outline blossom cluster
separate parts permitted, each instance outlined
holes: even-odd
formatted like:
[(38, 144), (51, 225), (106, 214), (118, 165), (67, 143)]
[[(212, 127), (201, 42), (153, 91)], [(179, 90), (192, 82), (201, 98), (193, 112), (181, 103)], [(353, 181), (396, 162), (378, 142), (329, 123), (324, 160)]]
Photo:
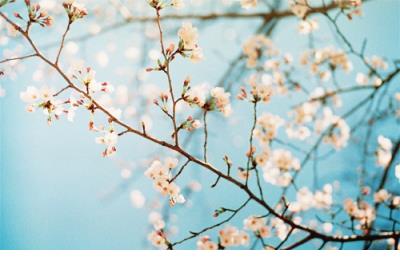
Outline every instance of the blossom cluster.
[(359, 16), (362, 15), (362, 0), (335, 0), (335, 2), (342, 10), (346, 11), (346, 14), (349, 19), (351, 19), (353, 15)]
[[(300, 161), (295, 157), (293, 155), (289, 150), (281, 149), (272, 150), (267, 159), (264, 159), (266, 164), (262, 165), (264, 176), (263, 174), (265, 180), (270, 183), (277, 186), (286, 187), (290, 185), (292, 181), (292, 176), (291, 172), (296, 171), (300, 169)], [(267, 155), (269, 153), (263, 153)]]
[(312, 208), (321, 209), (329, 209), (333, 202), (332, 194), (333, 190), (332, 185), (326, 183), (321, 191), (317, 191), (313, 194), (307, 187), (300, 188), (296, 194), (296, 202), (291, 202), (289, 206), (289, 210), (293, 212), (299, 212), (306, 211)]
[(271, 232), (270, 228), (266, 225), (266, 220), (264, 217), (256, 216), (250, 216), (244, 220), (244, 228), (248, 230), (253, 232), (257, 237), (266, 238), (270, 236)]
[[(253, 215), (246, 218), (243, 223), (244, 225), (244, 229), (251, 231), (257, 238), (265, 239), (271, 237), (276, 237), (281, 240), (284, 240), (287, 236), (289, 232), (289, 228), (285, 222), (278, 218), (274, 218), (268, 221), (262, 216), (257, 216)], [(300, 223), (300, 218), (296, 216), (295, 221), (296, 223)], [(273, 249), (268, 246), (264, 249)]]
[[(314, 123), (314, 129), (315, 133), (319, 134), (327, 132), (324, 136), (324, 140), (325, 142), (333, 145), (336, 149), (340, 149), (346, 146), (350, 136), (350, 131), (349, 127), (344, 119), (334, 114), (333, 109), (330, 105), (331, 103), (333, 107), (338, 108), (342, 106), (342, 102), (339, 96), (338, 96), (333, 92), (328, 89), (318, 88), (310, 95), (308, 102), (303, 103), (293, 109), (288, 115), (293, 119), (288, 123), (286, 131), (289, 138), (304, 140), (312, 135), (308, 125)], [(323, 116), (318, 116), (320, 112)]]
[(179, 186), (173, 181), (171, 170), (177, 167), (179, 161), (175, 158), (166, 158), (164, 163), (158, 160), (153, 161), (150, 167), (145, 171), (145, 176), (149, 178), (153, 181), (154, 188), (158, 191), (165, 196), (169, 196), (170, 205), (173, 206), (177, 203), (184, 203), (186, 198), (181, 194), (181, 190)]
[[(22, 101), (28, 104), (26, 110), (29, 112), (34, 112), (38, 108), (42, 109), (47, 118), (49, 125), (52, 121), (53, 117), (57, 119), (64, 113), (68, 114), (68, 119), (71, 120), (73, 114), (74, 108), (77, 104), (73, 102), (59, 100), (54, 98), (54, 92), (51, 88), (45, 87), (38, 89), (33, 86), (29, 86), (25, 91), (20, 93), (20, 97)], [(64, 105), (67, 103), (69, 103), (72, 105), (70, 109), (66, 109)]]
[(348, 125), (344, 119), (339, 116), (333, 114), (332, 110), (327, 107), (323, 109), (323, 117), (315, 121), (315, 130), (317, 133), (321, 133), (327, 129), (328, 129), (328, 134), (324, 137), (324, 141), (332, 145), (335, 149), (340, 149), (346, 146), (348, 141), (350, 138), (350, 129)]
[(278, 53), (278, 51), (273, 44), (272, 41), (265, 36), (266, 35), (259, 35), (253, 36), (248, 39), (243, 45), (243, 54), (246, 56), (247, 60), (247, 66), (248, 68), (252, 68), (256, 67), (257, 63), (258, 60), (263, 56), (276, 56)]
[(167, 240), (165, 232), (161, 229), (159, 230), (155, 230), (151, 232), (148, 236), (148, 240), (150, 241), (152, 245), (160, 249), (167, 249), (168, 247), (168, 240)]
[(63, 2), (63, 6), (69, 18), (70, 22), (73, 22), (86, 16), (88, 13), (86, 9), (83, 4), (79, 3), (74, 0), (68, 0)]
[(243, 246), (248, 245), (250, 239), (248, 234), (244, 231), (239, 230), (235, 227), (231, 226), (228, 226), (223, 229), (219, 231), (218, 239), (219, 243), (218, 244), (212, 241), (209, 236), (203, 236), (198, 240), (197, 245), (198, 249), (205, 250), (215, 250), (220, 248), (224, 248), (238, 246)]
[(183, 23), (181, 27), (178, 31), (178, 35), (180, 39), (179, 44), (179, 51), (182, 56), (187, 57), (192, 61), (195, 63), (201, 60), (203, 57), (202, 49), (199, 47), (198, 42), (198, 30), (190, 23)]
[(277, 137), (279, 128), (284, 125), (284, 121), (280, 116), (269, 113), (263, 113), (262, 115), (257, 118), (257, 128), (255, 129), (253, 133), (255, 138), (259, 140), (262, 145), (267, 145), (269, 144), (271, 140), (275, 139)]
[[(27, 7), (28, 11), (29, 21), (32, 23), (36, 23), (43, 27), (47, 26), (51, 26), (53, 21), (53, 18), (47, 14), (47, 12), (42, 9), (41, 8), (40, 4), (34, 4), (29, 0), (25, 0), (25, 3)], [(14, 15), (18, 18), (22, 19), (22, 17), (17, 13)]]
[(347, 213), (352, 219), (353, 220), (358, 220), (360, 224), (358, 227), (362, 229), (367, 229), (376, 218), (376, 212), (373, 206), (371, 206), (368, 202), (364, 201), (358, 201), (356, 202), (349, 198), (344, 201), (344, 209)]
[(208, 86), (203, 84), (204, 85), (200, 85), (192, 87), (188, 86), (182, 94), (182, 98), (190, 105), (195, 105), (207, 111), (211, 111), (216, 110), (220, 112), (225, 116), (229, 116), (232, 112), (232, 108), (230, 102), (230, 93), (225, 91), (224, 88), (218, 87), (213, 88), (209, 90)]
[(108, 130), (102, 130), (103, 136), (96, 137), (95, 141), (97, 144), (101, 144), (106, 146), (106, 149), (102, 152), (103, 157), (108, 157), (112, 155), (117, 151), (116, 146), (116, 145), (118, 141), (118, 134), (112, 129)]
[(329, 46), (319, 49), (314, 49), (308, 50), (302, 53), (300, 60), (301, 64), (309, 67), (310, 73), (317, 76), (321, 79), (325, 81), (329, 80), (332, 74), (331, 71), (341, 70), (347, 73), (353, 70), (353, 65), (349, 58), (347, 53), (340, 49), (337, 49)]
[(218, 248), (218, 244), (212, 241), (210, 237), (208, 236), (202, 236), (197, 242), (197, 248), (201, 250), (217, 250)]

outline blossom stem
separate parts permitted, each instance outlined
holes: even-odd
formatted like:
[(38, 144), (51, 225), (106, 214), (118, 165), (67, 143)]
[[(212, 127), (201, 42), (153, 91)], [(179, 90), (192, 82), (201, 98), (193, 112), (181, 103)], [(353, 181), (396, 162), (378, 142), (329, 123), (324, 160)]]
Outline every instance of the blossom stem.
[(250, 164), (253, 160), (253, 154), (254, 152), (253, 147), (253, 143), (254, 131), (256, 127), (257, 121), (257, 101), (254, 101), (253, 112), (253, 122), (252, 127), (250, 132), (249, 143), (249, 150), (246, 169), (246, 180), (245, 184), (247, 187), (249, 179)]
[(72, 22), (69, 18), (68, 23), (66, 29), (62, 36), (62, 38), (58, 52), (56, 57), (55, 64), (58, 65), (59, 60), (65, 43), (65, 39), (67, 35), (68, 31), (69, 32), (71, 24), (72, 24)]
[(207, 110), (204, 110), (203, 116), (204, 128), (204, 139), (203, 150), (204, 162), (208, 163), (207, 162), (207, 151), (208, 137), (207, 120)]
[(177, 146), (179, 145), (178, 132), (178, 128), (176, 120), (176, 106), (177, 102), (175, 99), (173, 89), (171, 76), (170, 71), (170, 61), (167, 55), (165, 48), (164, 42), (163, 33), (161, 25), (161, 18), (160, 11), (157, 7), (156, 10), (155, 8), (156, 12), (157, 19), (156, 21), (159, 32), (159, 36), (161, 51), (164, 59), (164, 63), (165, 67), (163, 70), (167, 77), (168, 85), (169, 89), (169, 93), (171, 97), (172, 103), (172, 120), (174, 132), (173, 132), (175, 143), (176, 147)]

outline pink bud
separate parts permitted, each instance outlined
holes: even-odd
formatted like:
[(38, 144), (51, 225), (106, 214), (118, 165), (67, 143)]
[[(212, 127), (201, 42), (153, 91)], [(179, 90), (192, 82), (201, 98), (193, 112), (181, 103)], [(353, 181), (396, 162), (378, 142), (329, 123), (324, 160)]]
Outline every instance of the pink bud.
[(14, 15), (16, 18), (22, 19), (21, 15), (19, 13), (15, 12)]

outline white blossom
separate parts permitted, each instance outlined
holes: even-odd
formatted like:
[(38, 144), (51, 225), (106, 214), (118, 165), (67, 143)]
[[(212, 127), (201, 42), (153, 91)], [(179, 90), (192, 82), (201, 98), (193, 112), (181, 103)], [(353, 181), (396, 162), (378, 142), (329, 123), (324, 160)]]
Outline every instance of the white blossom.
[(382, 203), (387, 201), (391, 196), (391, 195), (386, 189), (382, 189), (378, 191), (374, 194), (374, 202), (377, 203)]
[(118, 135), (115, 131), (111, 130), (110, 131), (106, 131), (102, 132), (105, 134), (102, 136), (96, 137), (95, 142), (98, 144), (102, 144), (106, 146), (106, 148), (103, 153), (104, 158), (105, 157), (108, 157), (112, 155), (116, 152), (116, 145), (118, 141)]
[(241, 3), (241, 7), (245, 9), (248, 9), (253, 8), (257, 6), (258, 0), (241, 0), (240, 3)]
[(159, 231), (155, 230), (157, 231), (152, 231), (148, 236), (148, 240), (150, 241), (152, 245), (160, 249), (167, 249), (168, 247), (168, 242), (166, 239), (165, 235), (162, 231), (158, 230)]
[(263, 54), (266, 54), (273, 55), (277, 52), (273, 49), (273, 46), (272, 41), (263, 35), (258, 35), (251, 37), (244, 43), (243, 48), (243, 53), (247, 58), (247, 67), (250, 68), (254, 68), (257, 64), (257, 60), (261, 58)]
[(209, 236), (202, 236), (197, 242), (197, 248), (201, 250), (216, 250), (218, 249), (218, 245), (214, 242), (211, 240)]
[(184, 7), (185, 5), (183, 0), (172, 0), (171, 2), (171, 6), (172, 6), (177, 9), (180, 9)]
[(141, 191), (137, 190), (133, 190), (132, 192), (131, 190), (130, 196), (132, 204), (135, 208), (142, 208), (144, 206), (146, 199), (142, 193)]
[(236, 227), (228, 226), (223, 229), (219, 231), (219, 238), (221, 246), (226, 247), (238, 246), (243, 245), (248, 245), (250, 239), (247, 233), (243, 231), (239, 231)]
[(198, 39), (198, 33), (197, 28), (193, 27), (191, 23), (183, 23), (181, 27), (178, 32), (178, 37), (182, 40), (184, 47), (184, 49), (191, 50), (195, 49), (197, 47)]
[(215, 104), (216, 108), (222, 113), (226, 116), (228, 116), (232, 113), (232, 109), (230, 103), (230, 93), (226, 92), (225, 91), (224, 89), (220, 87), (216, 87), (211, 90), (211, 96), (213, 97)]
[(304, 17), (309, 9), (308, 6), (307, 0), (290, 0), (289, 2), (289, 6), (292, 12), (301, 19), (304, 18)]
[(172, 175), (171, 170), (177, 166), (178, 160), (174, 158), (167, 158), (164, 163), (158, 160), (153, 161), (150, 167), (145, 171), (145, 175), (153, 181), (154, 188), (158, 191), (165, 196), (169, 196), (170, 205), (173, 206), (178, 203), (182, 205), (186, 201), (183, 195), (180, 193), (181, 191), (180, 187), (174, 182), (172, 182)]
[(263, 167), (264, 179), (271, 184), (283, 187), (287, 187), (292, 181), (292, 176), (291, 171), (296, 171), (300, 169), (300, 163), (298, 159), (294, 157), (290, 151), (282, 149), (277, 149), (272, 151), (272, 155)]
[(386, 167), (392, 159), (392, 154), (391, 150), (393, 145), (391, 140), (390, 139), (383, 136), (384, 135), (379, 135), (378, 138), (378, 147), (375, 154), (376, 154), (376, 161), (378, 165), (382, 167)]
[(399, 181), (400, 183), (400, 164), (397, 164), (395, 168), (395, 176)]

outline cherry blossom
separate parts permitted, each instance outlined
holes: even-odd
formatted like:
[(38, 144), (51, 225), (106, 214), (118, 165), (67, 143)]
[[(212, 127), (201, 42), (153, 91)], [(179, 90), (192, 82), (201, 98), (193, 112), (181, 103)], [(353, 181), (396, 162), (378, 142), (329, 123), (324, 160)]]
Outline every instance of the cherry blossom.
[(387, 138), (382, 135), (379, 135), (377, 141), (378, 139), (378, 148), (376, 151), (376, 157), (377, 163), (379, 166), (386, 167), (391, 160), (392, 158), (392, 154), (391, 152), (393, 144), (392, 144), (391, 140)]
[[(211, 9), (199, 1), (167, 0), (149, 0), (128, 5), (120, 1), (112, 1), (113, 8), (94, 1), (40, 1), (40, 5), (27, 0), (22, 2), (28, 12), (20, 12), (10, 1), (2, 0), (0, 14), (0, 46), (4, 47), (0, 69), (1, 84), (0, 98), (14, 85), (7, 82), (23, 77), (35, 82), (27, 85), (19, 95), (28, 112), (41, 111), (49, 124), (57, 120), (88, 120), (88, 128), (102, 148), (102, 156), (111, 158), (118, 168), (117, 177), (127, 194), (127, 203), (148, 214), (148, 243), (158, 249), (179, 249), (189, 241), (196, 241), (197, 249), (208, 250), (243, 248), (259, 249), (342, 248), (351, 243), (367, 248), (372, 246), (394, 248), (400, 237), (395, 220), (400, 208), (400, 198), (394, 187), (393, 178), (400, 180), (400, 166), (398, 159), (400, 143), (393, 127), (384, 126), (388, 121), (397, 122), (400, 117), (400, 96), (393, 83), (400, 72), (398, 62), (374, 49), (374, 55), (365, 55), (372, 50), (366, 41), (357, 46), (343, 29), (353, 23), (351, 18), (362, 14), (362, 0), (335, 0), (318, 5), (318, 1), (290, 0), (287, 5), (275, 6), (268, 1), (245, 0), (235, 1), (241, 5), (227, 10), (232, 1), (214, 2)], [(228, 187), (237, 188), (239, 195), (232, 195), (231, 207), (221, 204), (208, 212), (214, 221), (202, 228), (180, 231), (180, 221), (197, 215), (202, 203), (215, 204), (207, 198), (210, 189), (229, 194)], [(208, 27), (221, 18), (228, 21), (220, 35), (227, 44), (207, 43)], [(283, 37), (274, 35), (285, 20), (295, 33), (290, 38), (296, 46), (293, 52), (282, 45)], [(117, 27), (141, 23), (141, 33), (133, 33), (132, 40), (119, 37)], [(134, 162), (125, 157), (126, 142), (141, 146), (133, 152), (143, 151)], [(113, 38), (92, 47), (90, 40), (106, 32)], [(343, 181), (326, 182), (327, 176), (321, 169), (329, 172), (329, 177), (343, 176)], [(237, 48), (238, 58), (229, 60), (228, 47)], [(248, 22), (249, 28), (236, 27), (233, 20)], [(226, 71), (212, 67), (217, 61), (227, 67)], [(336, 164), (336, 160), (351, 157), (351, 163)], [(142, 183), (136, 175), (142, 173), (151, 183)], [(39, 32), (53, 42), (46, 44), (47, 39), (39, 40)], [(198, 71), (209, 71), (214, 74), (199, 75)], [(205, 188), (200, 201), (196, 193)], [(25, 61), (36, 61), (34, 65), (25, 65)], [(141, 140), (160, 149), (147, 147)], [(147, 191), (146, 186), (156, 189), (153, 193)], [(57, 19), (56, 27), (50, 28)]]
[(198, 249), (203, 250), (216, 250), (218, 249), (218, 245), (214, 242), (211, 240), (209, 236), (203, 236), (198, 240), (197, 245)]
[(232, 109), (230, 103), (229, 96), (230, 98), (230, 93), (226, 92), (225, 91), (222, 87), (217, 87), (211, 90), (212, 103), (211, 101), (212, 106), (213, 105), (215, 104), (215, 106), (224, 116), (228, 116), (232, 113)]
[(197, 48), (198, 38), (198, 33), (197, 29), (193, 27), (191, 23), (184, 23), (180, 29), (179, 28), (178, 35), (179, 37), (183, 43), (183, 48), (189, 50), (193, 50), (196, 46)]
[(242, 0), (240, 1), (242, 8), (247, 9), (253, 8), (257, 6), (258, 0)]
[(289, 3), (291, 11), (297, 16), (302, 19), (306, 14), (309, 9), (308, 5), (307, 0), (290, 0)]
[(180, 187), (173, 181), (171, 170), (175, 168), (178, 163), (177, 159), (173, 158), (166, 158), (164, 163), (157, 160), (152, 162), (151, 166), (146, 170), (145, 175), (149, 178), (153, 180), (153, 184), (155, 189), (165, 196), (168, 195), (169, 197), (170, 205), (173, 206), (177, 203), (181, 204), (185, 202), (184, 196), (180, 193), (181, 191)]
[(74, 0), (68, 0), (63, 2), (63, 6), (65, 10), (66, 11), (70, 21), (73, 22), (78, 19), (80, 19), (86, 16), (88, 13), (85, 7), (81, 4)]
[(101, 144), (106, 146), (106, 148), (103, 152), (102, 154), (104, 157), (108, 157), (112, 155), (116, 152), (116, 145), (118, 141), (118, 134), (112, 129), (108, 131), (103, 131), (103, 136), (96, 137), (95, 141), (97, 144)]

